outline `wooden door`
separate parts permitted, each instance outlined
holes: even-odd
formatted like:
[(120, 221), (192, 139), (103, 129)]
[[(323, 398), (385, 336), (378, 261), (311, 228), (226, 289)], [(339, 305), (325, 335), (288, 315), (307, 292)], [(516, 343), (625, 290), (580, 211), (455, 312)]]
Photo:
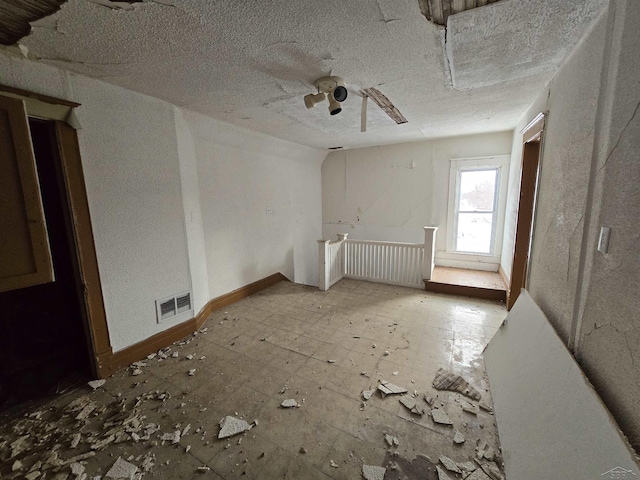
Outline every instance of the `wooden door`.
[(26, 110), (23, 101), (16, 99), (0, 96), (0, 173), (0, 270), (0, 292), (14, 290), (54, 281), (54, 273), (33, 149), (31, 144)]

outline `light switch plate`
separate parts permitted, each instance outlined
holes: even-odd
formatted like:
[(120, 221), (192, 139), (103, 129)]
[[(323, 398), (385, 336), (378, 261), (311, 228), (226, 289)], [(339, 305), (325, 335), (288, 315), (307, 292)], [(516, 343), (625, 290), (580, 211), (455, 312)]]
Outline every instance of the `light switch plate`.
[(600, 231), (597, 250), (601, 252), (606, 254), (608, 250), (609, 240), (610, 240), (611, 228), (603, 226)]

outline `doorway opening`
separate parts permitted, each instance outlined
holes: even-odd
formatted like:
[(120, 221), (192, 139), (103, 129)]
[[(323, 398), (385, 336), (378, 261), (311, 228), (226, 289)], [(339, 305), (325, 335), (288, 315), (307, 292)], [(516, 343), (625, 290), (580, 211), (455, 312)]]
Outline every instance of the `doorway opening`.
[(29, 118), (29, 126), (36, 165), (54, 273), (54, 281), (0, 293), (0, 303), (3, 307), (2, 321), (3, 333), (0, 337), (0, 408), (6, 408), (30, 399), (57, 393), (90, 378), (92, 374), (92, 362), (88, 340), (84, 298), (72, 223), (72, 219), (59, 152), (55, 121)]

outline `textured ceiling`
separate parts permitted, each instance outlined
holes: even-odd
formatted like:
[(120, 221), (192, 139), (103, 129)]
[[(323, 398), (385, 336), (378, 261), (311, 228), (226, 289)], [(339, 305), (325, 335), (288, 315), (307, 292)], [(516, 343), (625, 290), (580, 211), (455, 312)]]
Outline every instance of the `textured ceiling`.
[[(57, 14), (35, 23), (32, 34), (20, 42), (29, 49), (29, 57), (153, 96), (236, 125), (314, 147), (342, 146), (350, 148), (511, 129), (605, 6), (607, 0), (505, 0), (448, 17), (448, 31), (424, 19), (417, 0), (333, 0), (249, 1), (159, 0), (130, 3), (101, 0), (71, 0)], [(312, 110), (305, 109), (303, 95), (314, 92), (314, 79), (329, 74), (342, 76), (351, 92), (339, 115), (330, 116), (325, 101)], [(353, 92), (372, 86), (381, 90), (409, 121), (399, 126), (373, 103), (369, 102), (367, 133), (360, 133), (361, 99)]]

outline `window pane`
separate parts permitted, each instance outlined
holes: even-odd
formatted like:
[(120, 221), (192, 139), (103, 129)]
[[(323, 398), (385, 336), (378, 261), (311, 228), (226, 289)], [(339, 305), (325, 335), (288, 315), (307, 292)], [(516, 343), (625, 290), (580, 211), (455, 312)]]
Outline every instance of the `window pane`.
[(487, 254), (491, 253), (491, 241), (493, 214), (487, 213), (459, 213), (458, 218), (456, 247), (456, 251), (475, 253), (483, 253)]
[(460, 198), (459, 211), (493, 211), (494, 205), (497, 170), (493, 169), (492, 170), (470, 171), (460, 171)]

